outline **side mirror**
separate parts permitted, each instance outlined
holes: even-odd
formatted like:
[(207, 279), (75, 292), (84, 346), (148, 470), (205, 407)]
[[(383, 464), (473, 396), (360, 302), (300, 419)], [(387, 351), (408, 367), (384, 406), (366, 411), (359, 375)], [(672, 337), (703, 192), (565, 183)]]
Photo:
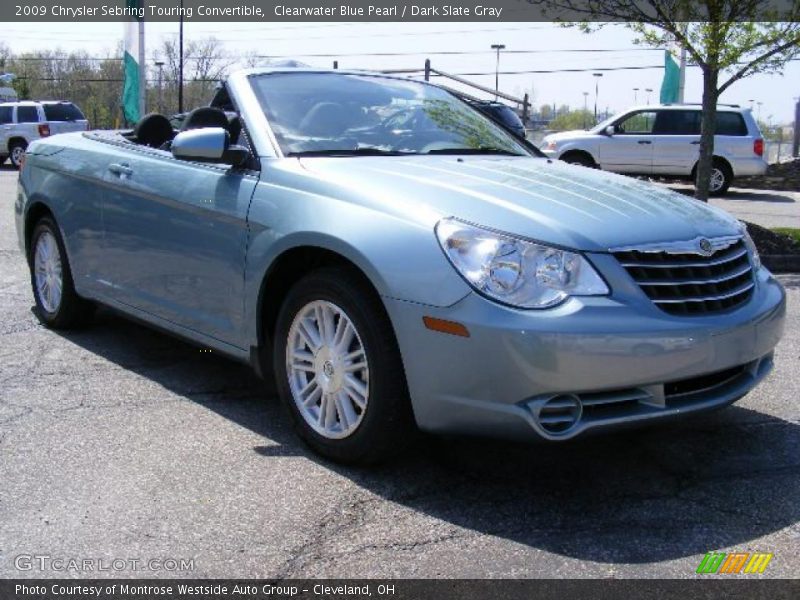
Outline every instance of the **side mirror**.
[(614, 135), (616, 132), (615, 126), (611, 125), (610, 125), (606, 127), (604, 131), (606, 135), (610, 137)]
[(230, 144), (230, 137), (228, 131), (220, 127), (210, 127), (190, 130), (178, 133), (172, 141), (171, 150), (174, 157), (179, 159), (203, 162), (222, 163), (239, 166), (245, 162), (249, 154), (246, 148)]

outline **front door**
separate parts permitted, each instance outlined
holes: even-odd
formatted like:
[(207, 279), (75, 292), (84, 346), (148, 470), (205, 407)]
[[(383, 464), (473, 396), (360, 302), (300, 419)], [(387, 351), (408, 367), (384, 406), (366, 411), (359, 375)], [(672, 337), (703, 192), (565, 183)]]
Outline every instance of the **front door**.
[(652, 169), (653, 145), (653, 138), (652, 131), (655, 115), (654, 111), (637, 111), (624, 117), (614, 125), (614, 133), (603, 137), (599, 143), (599, 160), (601, 168), (606, 170), (623, 173), (633, 173), (650, 174)]
[(206, 334), (233, 345), (239, 345), (243, 328), (243, 294), (245, 255), (248, 236), (247, 217), (249, 206), (258, 178), (258, 173), (222, 165), (175, 160), (169, 152), (144, 148), (123, 151), (110, 158), (106, 178), (109, 190), (104, 203), (107, 293), (119, 301), (187, 328)]

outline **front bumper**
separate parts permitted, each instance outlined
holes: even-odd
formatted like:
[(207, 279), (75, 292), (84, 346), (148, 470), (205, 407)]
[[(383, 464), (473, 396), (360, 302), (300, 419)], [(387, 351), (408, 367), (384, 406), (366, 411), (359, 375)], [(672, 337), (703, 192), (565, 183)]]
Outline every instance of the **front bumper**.
[[(772, 369), (772, 351), (782, 335), (785, 316), (785, 294), (781, 286), (765, 269), (760, 269), (755, 293), (748, 303), (724, 315), (677, 318), (662, 312), (646, 300), (647, 305), (623, 302), (614, 297), (574, 298), (555, 308), (541, 311), (525, 311), (504, 307), (472, 294), (448, 308), (437, 308), (396, 300), (385, 301), (398, 337), (417, 423), (423, 430), (526, 439), (569, 439), (588, 431), (717, 408), (735, 402), (758, 384)], [(444, 334), (424, 328), (424, 315), (461, 323), (471, 332), (468, 338)]]

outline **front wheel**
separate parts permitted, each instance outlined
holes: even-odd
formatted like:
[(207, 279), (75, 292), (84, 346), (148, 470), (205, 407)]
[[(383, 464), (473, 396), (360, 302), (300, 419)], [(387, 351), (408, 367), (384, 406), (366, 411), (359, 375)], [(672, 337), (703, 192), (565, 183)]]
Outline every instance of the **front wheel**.
[(343, 268), (329, 268), (314, 272), (302, 279), (290, 290), (278, 317), (275, 337), (274, 366), (279, 394), (288, 409), (298, 434), (317, 453), (339, 462), (368, 464), (381, 461), (399, 450), (408, 439), (413, 424), (402, 362), (390, 322), (379, 298), (370, 286), (351, 270)]

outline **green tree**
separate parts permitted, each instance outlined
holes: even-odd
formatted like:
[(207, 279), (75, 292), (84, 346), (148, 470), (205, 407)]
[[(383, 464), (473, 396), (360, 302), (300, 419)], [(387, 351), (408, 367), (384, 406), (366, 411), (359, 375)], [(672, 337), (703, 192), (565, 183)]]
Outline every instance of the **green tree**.
[(593, 115), (588, 111), (580, 110), (561, 112), (556, 118), (551, 121), (549, 128), (555, 131), (560, 131), (584, 129), (593, 124)]
[(800, 55), (800, 1), (776, 2), (772, 0), (526, 0), (531, 4), (541, 5), (549, 12), (569, 21), (566, 25), (580, 27), (588, 33), (613, 21), (621, 21), (638, 35), (635, 42), (655, 47), (664, 47), (674, 42), (684, 47), (693, 63), (701, 69), (703, 78), (702, 116), (700, 154), (696, 176), (696, 198), (707, 202), (713, 164), (714, 134), (716, 127), (716, 108), (719, 96), (737, 81), (758, 73), (778, 72), (790, 60)]

